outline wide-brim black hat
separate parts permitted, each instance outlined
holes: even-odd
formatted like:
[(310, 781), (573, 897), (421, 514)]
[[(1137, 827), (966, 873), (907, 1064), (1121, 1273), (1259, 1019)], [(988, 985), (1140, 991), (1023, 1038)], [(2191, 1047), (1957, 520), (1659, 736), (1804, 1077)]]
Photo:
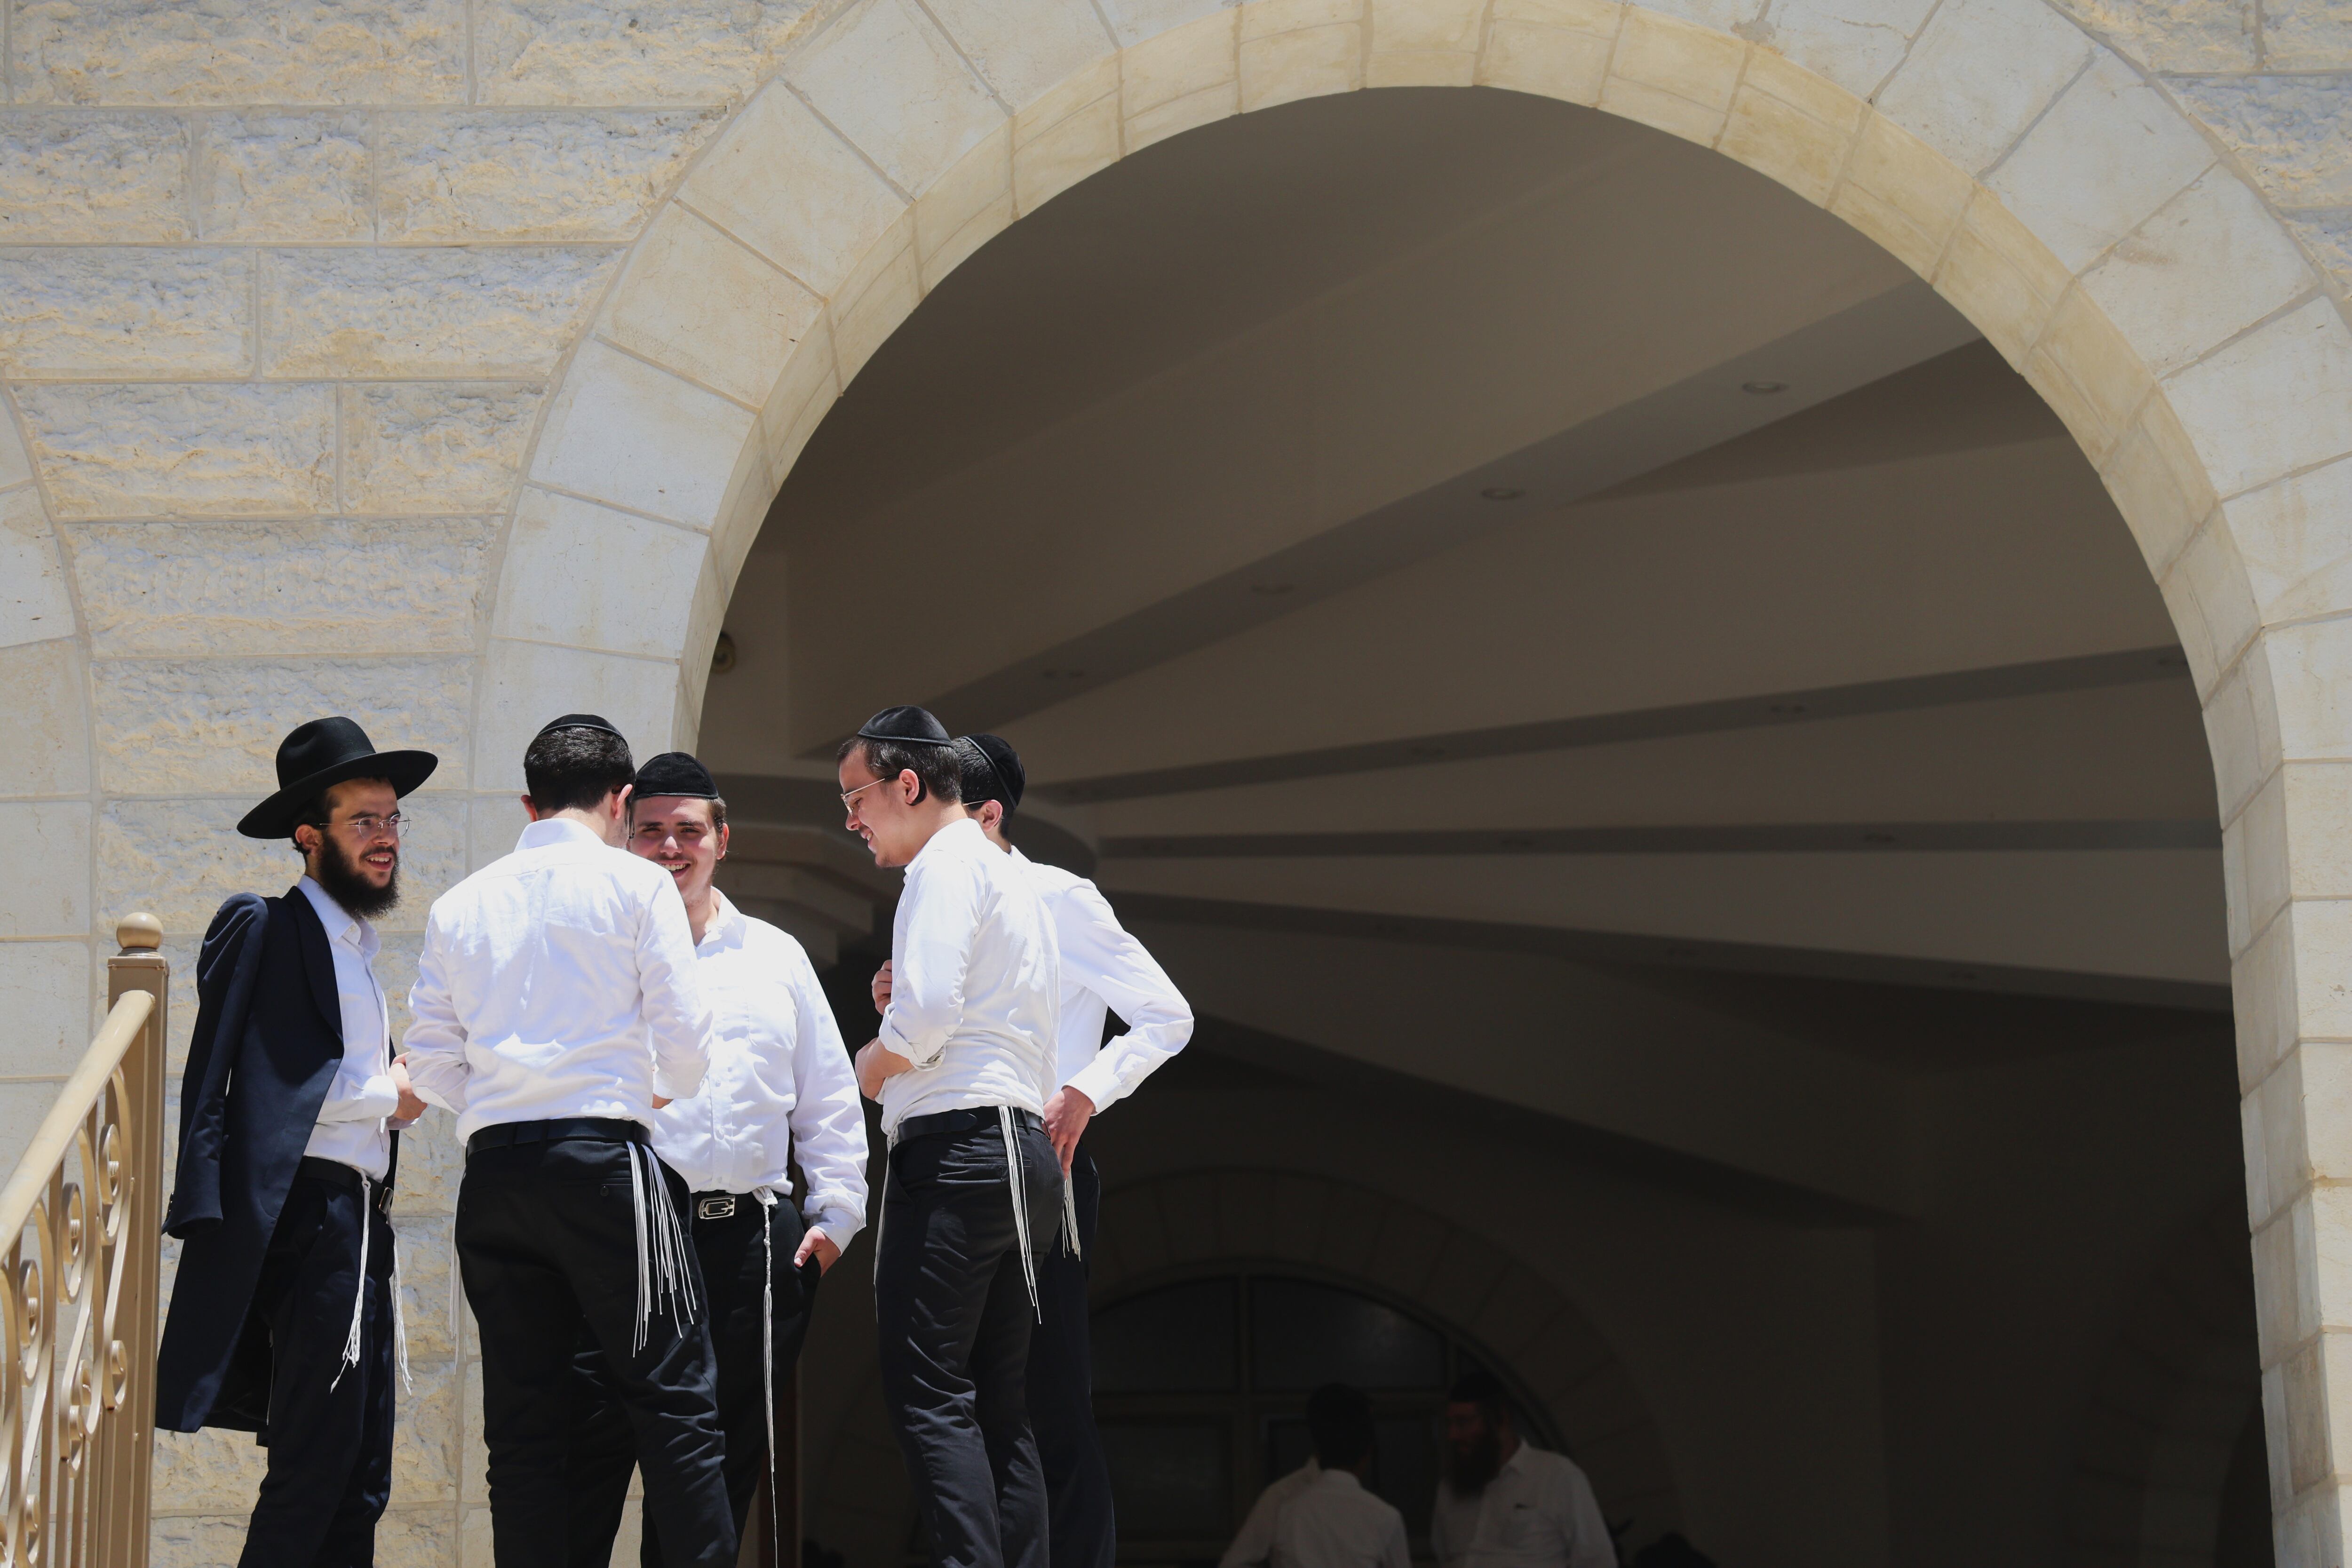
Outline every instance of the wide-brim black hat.
[(289, 837), (300, 812), (328, 787), (356, 778), (388, 779), (396, 795), (404, 796), (430, 777), (437, 766), (437, 755), (419, 750), (377, 752), (360, 725), (347, 717), (335, 716), (305, 722), (291, 731), (278, 748), (275, 763), (280, 789), (246, 815), (236, 826), (242, 835), (261, 840)]

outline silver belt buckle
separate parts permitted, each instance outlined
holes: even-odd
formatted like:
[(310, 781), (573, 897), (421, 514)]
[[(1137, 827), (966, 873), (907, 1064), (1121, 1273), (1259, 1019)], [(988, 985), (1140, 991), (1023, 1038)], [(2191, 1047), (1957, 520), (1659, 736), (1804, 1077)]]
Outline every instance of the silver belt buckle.
[(705, 1195), (698, 1200), (696, 1213), (698, 1218), (707, 1220), (734, 1217), (738, 1200), (733, 1194)]

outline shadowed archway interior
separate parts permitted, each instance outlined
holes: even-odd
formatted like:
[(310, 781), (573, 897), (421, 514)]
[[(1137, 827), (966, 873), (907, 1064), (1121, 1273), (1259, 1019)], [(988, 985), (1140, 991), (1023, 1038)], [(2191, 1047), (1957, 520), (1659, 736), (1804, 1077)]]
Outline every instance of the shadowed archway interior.
[[(1113, 1182), (1224, 1166), (1221, 1214), (1246, 1213), (1269, 1161), (1325, 1182), (1381, 1169), (1386, 1190), (1529, 1260), (1606, 1335), (1674, 1476), (1674, 1508), (1645, 1507), (1634, 1543), (1677, 1526), (1726, 1560), (1966, 1561), (1973, 1542), (2067, 1538), (2064, 1497), (2095, 1371), (2052, 1347), (2113, 1341), (2104, 1297), (2145, 1273), (2164, 1233), (2239, 1174), (2216, 802), (2195, 689), (2140, 552), (2076, 442), (1964, 319), (1843, 223), (1699, 147), (1590, 111), (1509, 94), (1398, 90), (1296, 104), (1172, 138), (1082, 184), (975, 253), (882, 345), (808, 444), (751, 553), (725, 618), (738, 662), (709, 683), (700, 740), (740, 816), (738, 889), (838, 962), (845, 1032), (861, 1038), (857, 976), (880, 958), (891, 889), (831, 834), (830, 742), (885, 701), (926, 700), (954, 727), (1003, 731), (1029, 762), (1024, 844), (1095, 876), (1204, 1015), (1188, 1056), (1096, 1129)], [(874, 1423), (846, 1339), (809, 1385), (813, 1423)], [(890, 1541), (882, 1505), (828, 1545)], [(1415, 1289), (1455, 1288), (1432, 1254)]]

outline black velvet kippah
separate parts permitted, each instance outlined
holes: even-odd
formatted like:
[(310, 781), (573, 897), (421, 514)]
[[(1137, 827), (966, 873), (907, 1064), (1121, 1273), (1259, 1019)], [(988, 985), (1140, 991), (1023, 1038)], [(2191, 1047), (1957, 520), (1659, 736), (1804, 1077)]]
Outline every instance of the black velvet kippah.
[(577, 728), (603, 731), (625, 740), (619, 731), (602, 716), (585, 713), (572, 713), (562, 716), (546, 723), (537, 734), (542, 736), (558, 730)]
[(956, 746), (964, 763), (962, 790), (964, 805), (977, 805), (992, 799), (1001, 802), (1008, 813), (1017, 809), (1025, 789), (1025, 771), (1016, 751), (1001, 737), (984, 732), (960, 738)]
[(861, 739), (912, 744), (949, 746), (952, 744), (952, 738), (943, 725), (928, 710), (918, 706), (903, 705), (885, 709), (869, 719), (857, 733)]
[(669, 752), (651, 758), (639, 769), (635, 780), (635, 798), (640, 801), (657, 796), (717, 799), (719, 795), (711, 773), (692, 755), (682, 752)]

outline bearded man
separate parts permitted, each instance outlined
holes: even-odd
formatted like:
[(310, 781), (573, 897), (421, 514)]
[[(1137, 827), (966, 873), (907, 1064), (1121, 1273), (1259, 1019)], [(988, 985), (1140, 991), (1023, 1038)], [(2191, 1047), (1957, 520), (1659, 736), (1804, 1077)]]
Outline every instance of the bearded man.
[(388, 1008), (372, 966), (380, 941), (371, 921), (394, 905), (403, 818), (396, 802), (430, 776), (438, 759), (418, 751), (378, 752), (354, 721), (332, 716), (297, 727), (276, 754), (279, 789), (237, 825), (247, 837), (289, 840), (304, 860), (303, 877), (281, 898), (238, 893), (219, 909), (198, 959), (198, 1010), (182, 1089), (178, 1168), (164, 1229), (185, 1244), (159, 1353), (156, 1426), (184, 1432), (207, 1426), (256, 1431), (269, 1458), (240, 1561), (250, 1568), (339, 1568), (373, 1562), (374, 1531), (390, 1495), (397, 1307), (389, 1211), (397, 1134), (425, 1109), (390, 1052)]
[(1506, 1391), (1490, 1374), (1475, 1369), (1464, 1373), (1450, 1390), (1446, 1414), (1446, 1468), (1437, 1490), (1430, 1537), (1441, 1568), (1616, 1568), (1617, 1552), (1589, 1481), (1581, 1469), (1563, 1455), (1536, 1448), (1521, 1439)]

